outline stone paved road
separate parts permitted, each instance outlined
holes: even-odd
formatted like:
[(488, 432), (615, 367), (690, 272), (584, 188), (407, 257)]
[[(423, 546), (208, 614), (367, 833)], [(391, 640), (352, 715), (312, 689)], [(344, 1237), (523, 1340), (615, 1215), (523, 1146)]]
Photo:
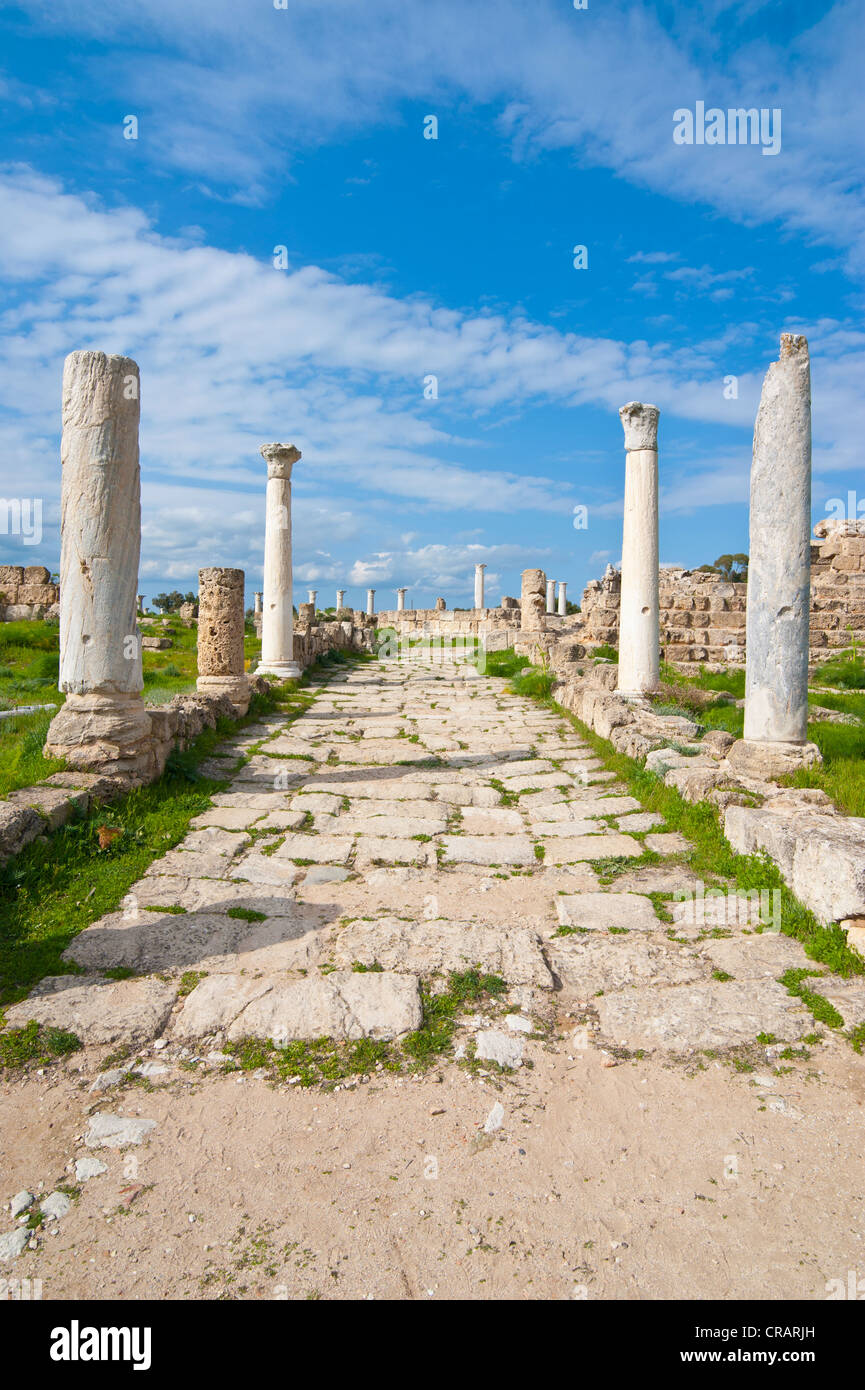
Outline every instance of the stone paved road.
[[(670, 902), (671, 893), (695, 890), (687, 842), (644, 811), (559, 715), (508, 692), (506, 681), (478, 676), (468, 667), (377, 662), (347, 669), (330, 679), (308, 711), (289, 725), (277, 716), (248, 729), (221, 752), (251, 755), (180, 845), (153, 864), (121, 907), (80, 934), (67, 953), (89, 975), (44, 982), (41, 996), (9, 1011), (10, 1025), (32, 1016), (71, 1028), (87, 1042), (146, 1041), (160, 1033), (184, 1044), (202, 1039), (397, 1038), (421, 1024), (420, 984), (475, 965), (506, 979), (511, 1020), (479, 1045), (514, 1066), (532, 1045), (523, 1039), (532, 1024), (574, 1019), (592, 1042), (632, 1050), (684, 1051), (753, 1043), (759, 1034), (771, 1034), (780, 1046), (812, 1031), (812, 1015), (776, 981), (788, 967), (810, 964), (795, 941), (752, 929), (760, 920), (749, 908), (719, 934), (686, 902)], [(865, 988), (829, 978), (820, 984), (851, 1025), (865, 1017)], [(137, 980), (106, 983), (101, 972), (122, 967), (136, 972)], [(181, 975), (192, 970), (204, 976), (190, 992), (177, 995)], [(638, 863), (651, 848), (661, 859)]]

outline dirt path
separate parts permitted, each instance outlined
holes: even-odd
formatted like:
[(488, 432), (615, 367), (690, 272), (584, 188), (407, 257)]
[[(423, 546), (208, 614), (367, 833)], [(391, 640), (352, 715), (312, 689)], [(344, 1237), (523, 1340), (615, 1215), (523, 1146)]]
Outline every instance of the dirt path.
[[(0, 1198), (26, 1190), (36, 1200), (70, 1185), (72, 1205), (0, 1265), (1, 1275), (42, 1280), (43, 1297), (316, 1298), (826, 1298), (826, 1283), (865, 1269), (862, 1242), (863, 1060), (776, 981), (786, 968), (810, 964), (796, 943), (762, 930), (753, 903), (715, 927), (703, 917), (686, 843), (647, 816), (557, 716), (461, 669), (376, 663), (333, 679), (291, 729), (267, 720), (222, 751), (253, 753), (180, 847), (155, 862), (121, 909), (79, 935), (68, 955), (88, 973), (44, 982), (37, 996), (7, 1013), (10, 1025), (32, 1018), (76, 1031), (87, 1046), (64, 1062), (0, 1086)], [(463, 1001), (451, 1044), (419, 1075), (389, 1068), (425, 1020), (419, 987), (445, 991), (450, 973), (476, 967), (504, 980), (506, 988)], [(306, 1088), (303, 1038), (374, 1042), (367, 1070)], [(236, 1061), (222, 1049), (252, 1037), (295, 1046), (282, 1070), (224, 1071)], [(857, 990), (826, 975), (818, 984), (851, 1024), (864, 1008)], [(28, 1229), (6, 1211), (0, 1241)], [(121, 967), (135, 977), (108, 981), (102, 972)]]

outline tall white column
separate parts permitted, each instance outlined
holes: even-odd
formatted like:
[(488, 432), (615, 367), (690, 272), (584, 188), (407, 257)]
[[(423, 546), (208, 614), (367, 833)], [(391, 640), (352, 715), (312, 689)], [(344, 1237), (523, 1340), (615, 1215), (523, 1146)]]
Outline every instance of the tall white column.
[(566, 595), (567, 581), (560, 581), (558, 588), (558, 614), (561, 616), (567, 616), (567, 604)]
[(746, 679), (744, 737), (728, 751), (728, 765), (745, 774), (770, 778), (821, 762), (819, 749), (807, 740), (810, 595), (811, 468), (811, 406), (809, 350), (804, 336), (781, 334), (780, 360), (771, 364), (765, 378), (755, 425), (750, 492), (750, 531), (746, 631)]
[(137, 595), (138, 615), (142, 615), (145, 613), (146, 599), (144, 595)]
[(343, 609), (345, 605), (345, 590), (337, 590), (336, 599), (336, 606), (338, 611)]
[(555, 580), (548, 579), (546, 585), (546, 610), (547, 614), (554, 614), (556, 609), (555, 598)]
[(632, 402), (619, 409), (625, 436), (626, 460), (622, 555), (618, 681), (618, 693), (635, 696), (656, 689), (659, 681), (659, 588), (658, 511), (658, 464), (657, 435), (659, 411), (654, 405)]
[(256, 615), (260, 615), (262, 611), (262, 593), (260, 592), (254, 592), (254, 612)]
[(367, 598), (367, 606), (366, 610), (367, 616), (374, 616), (375, 610), (374, 605), (375, 589), (368, 589)]
[(397, 611), (404, 611), (405, 607), (405, 596), (407, 591), (406, 588), (399, 588), (397, 591)]
[(315, 605), (317, 598), (317, 590), (309, 589), (308, 592), (308, 601), (314, 605)]
[(140, 694), (143, 688), (141, 641), (136, 620), (141, 524), (139, 447), (140, 387), (138, 366), (132, 359), (91, 351), (75, 351), (66, 358), (63, 371), (59, 687), (68, 697), (48, 729), (45, 754), (66, 758), (72, 767), (145, 777), (159, 770), (149, 717)]
[(268, 467), (266, 507), (262, 633), (262, 652), (257, 674), (270, 674), (284, 678), (298, 678), (302, 670), (293, 658), (293, 617), (291, 515), (291, 475), (293, 466), (301, 457), (301, 453), (294, 445), (274, 443), (261, 446), (260, 452)]
[(475, 609), (483, 609), (485, 606), (484, 586), (485, 588), (485, 572), (486, 564), (476, 564), (475, 569), (474, 598), (474, 605)]

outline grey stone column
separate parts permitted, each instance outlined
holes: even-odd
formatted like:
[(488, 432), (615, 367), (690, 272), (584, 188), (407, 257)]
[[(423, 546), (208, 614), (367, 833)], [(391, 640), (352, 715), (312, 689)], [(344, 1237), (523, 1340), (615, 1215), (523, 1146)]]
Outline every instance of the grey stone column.
[(763, 385), (754, 434), (750, 498), (750, 535), (746, 626), (746, 690), (744, 737), (729, 749), (727, 760), (732, 770), (758, 778), (771, 778), (821, 762), (819, 749), (807, 740), (807, 702), (810, 602), (811, 424), (810, 363), (806, 338), (784, 333), (780, 340), (780, 359), (769, 366)]
[(406, 588), (399, 588), (397, 591), (397, 611), (404, 611), (405, 607), (405, 596), (407, 591)]
[(541, 569), (528, 569), (522, 572), (521, 581), (521, 629), (525, 631), (539, 631), (545, 628), (545, 607), (546, 577)]
[(618, 693), (636, 697), (657, 688), (659, 679), (660, 644), (659, 636), (658, 465), (657, 436), (659, 412), (654, 405), (631, 402), (621, 408), (619, 413), (624, 428), (626, 455), (621, 582)]
[(368, 589), (367, 598), (367, 605), (366, 610), (367, 616), (374, 616), (375, 612), (374, 602), (376, 589)]
[(566, 595), (567, 581), (560, 581), (558, 588), (558, 614), (561, 616), (567, 616), (567, 602)]
[(485, 572), (486, 564), (477, 564), (475, 568), (474, 603), (475, 610), (482, 610), (485, 606), (485, 598), (484, 594), (485, 584)]
[(140, 387), (138, 366), (132, 359), (93, 351), (75, 351), (66, 358), (63, 371), (60, 602), (60, 689), (67, 694), (66, 702), (48, 728), (45, 755), (63, 757), (75, 768), (147, 778), (159, 772), (162, 760), (141, 695), (143, 685), (141, 639), (136, 620), (141, 525), (139, 446)]
[(137, 610), (139, 616), (145, 614), (146, 597), (143, 595), (137, 595)]
[(274, 443), (262, 445), (260, 451), (268, 466), (266, 506), (262, 635), (262, 652), (257, 674), (269, 674), (284, 678), (298, 678), (302, 670), (293, 655), (293, 589), (291, 523), (291, 475), (293, 466), (301, 457), (300, 451), (291, 444)]
[(244, 570), (215, 567), (199, 570), (198, 670), (197, 689), (203, 694), (228, 696), (239, 716), (247, 713), (250, 697), (249, 682), (244, 669)]

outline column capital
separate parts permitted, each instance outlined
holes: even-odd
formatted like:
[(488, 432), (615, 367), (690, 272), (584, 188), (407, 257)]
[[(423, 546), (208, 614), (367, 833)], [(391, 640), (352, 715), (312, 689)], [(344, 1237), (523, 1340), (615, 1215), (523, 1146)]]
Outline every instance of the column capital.
[(630, 402), (620, 408), (619, 413), (624, 429), (625, 439), (625, 448), (628, 452), (648, 449), (657, 450), (657, 437), (659, 414), (659, 409), (654, 405), (637, 402)]
[(268, 464), (268, 478), (277, 478), (290, 479), (293, 465), (302, 457), (301, 451), (293, 445), (273, 442), (260, 446), (260, 454)]

